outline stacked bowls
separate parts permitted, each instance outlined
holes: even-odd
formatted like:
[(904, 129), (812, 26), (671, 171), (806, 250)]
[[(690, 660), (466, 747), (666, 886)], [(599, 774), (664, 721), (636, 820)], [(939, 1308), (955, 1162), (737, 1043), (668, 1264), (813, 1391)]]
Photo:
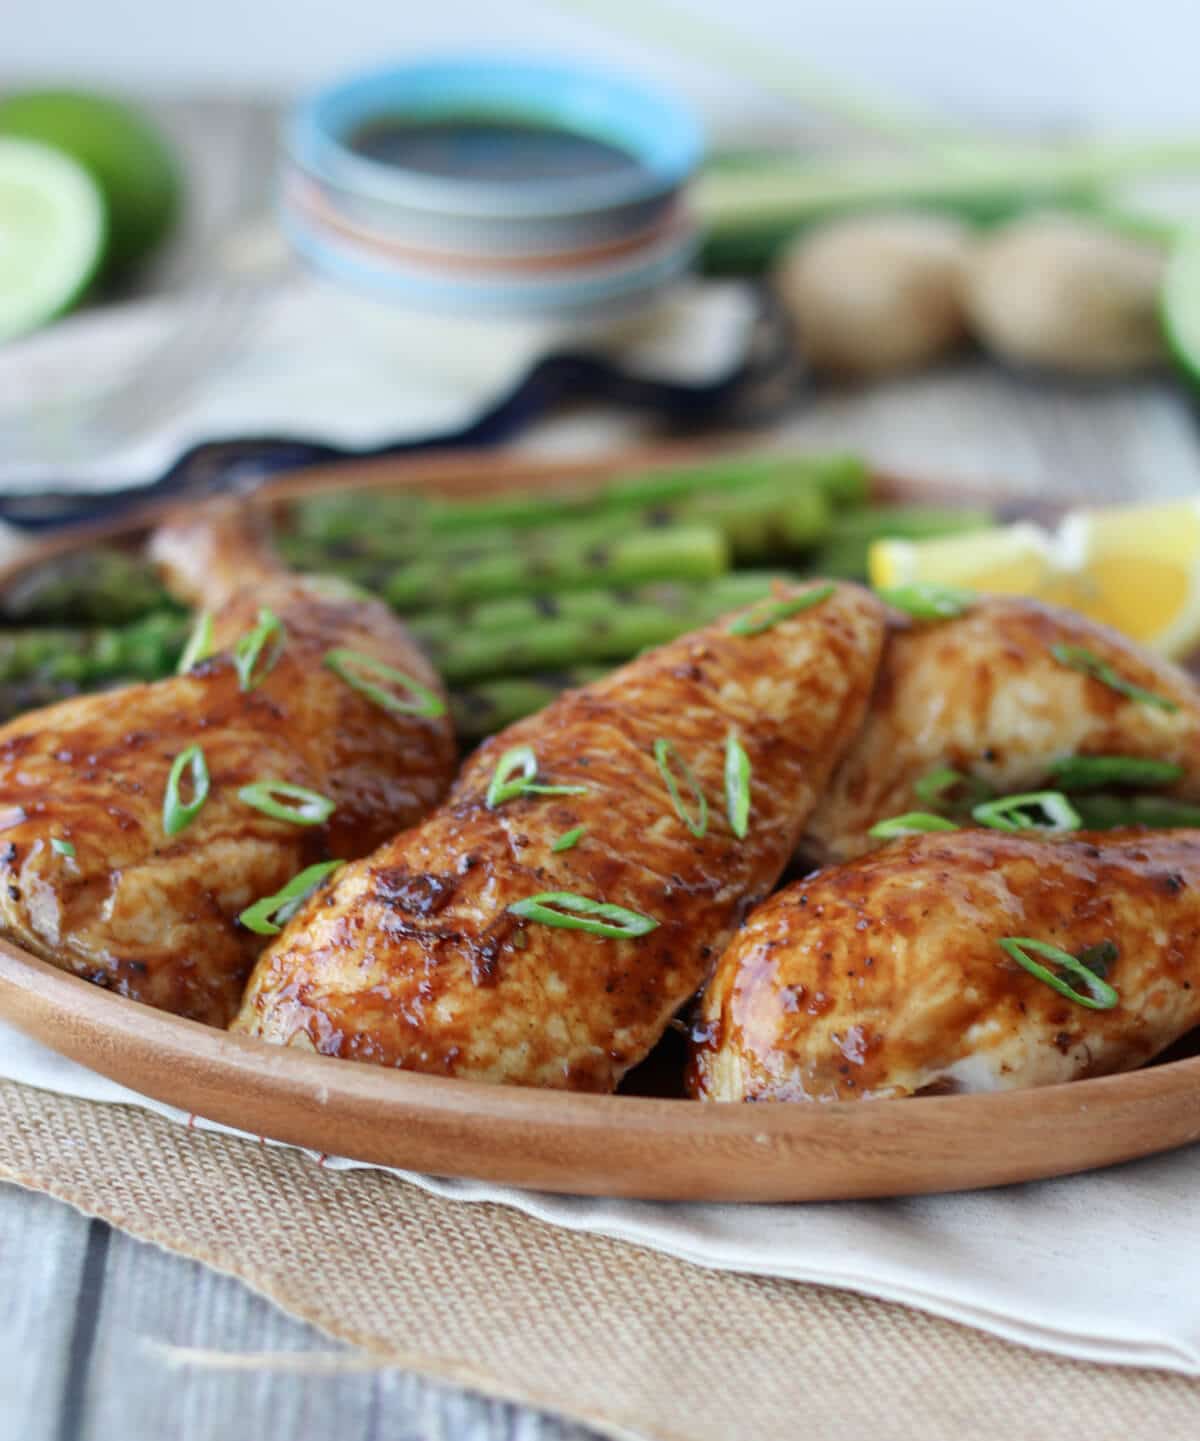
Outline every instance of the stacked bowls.
[(502, 315), (589, 314), (643, 304), (688, 271), (697, 248), (685, 192), (703, 154), (699, 128), (689, 113), (671, 100), (618, 76), (578, 67), (501, 57), (418, 61), (352, 79), (314, 96), (294, 113), (287, 130), (281, 206), (284, 229), (298, 253), (321, 272), (377, 297), (435, 310)]

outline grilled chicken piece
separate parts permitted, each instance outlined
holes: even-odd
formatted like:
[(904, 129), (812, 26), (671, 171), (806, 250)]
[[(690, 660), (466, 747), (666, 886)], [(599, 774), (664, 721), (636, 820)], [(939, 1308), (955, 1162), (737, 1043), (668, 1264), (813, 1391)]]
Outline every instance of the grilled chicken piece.
[[(183, 676), (78, 698), (24, 716), (0, 729), (0, 928), (8, 938), (67, 970), (136, 999), (214, 1025), (228, 1024), (263, 938), (239, 926), (237, 916), (250, 904), (277, 891), (305, 866), (325, 857), (356, 857), (434, 808), (453, 778), (454, 744), (448, 720), (384, 711), (321, 662), (336, 647), (372, 656), (436, 691), (435, 674), (385, 606), (327, 582), (290, 576), (249, 540), (227, 510), (208, 522), (167, 526), (154, 545), (177, 587), (214, 607), (214, 655)], [(210, 778), (210, 795), (192, 822), (172, 837), (163, 832), (164, 794), (174, 758), (195, 743), (202, 747)], [(239, 787), (266, 779), (300, 785), (337, 802), (326, 824), (304, 826), (270, 817), (238, 799)], [(276, 663), (266, 674), (278, 637), (267, 639), (248, 690), (242, 690), (228, 647), (254, 629), (264, 606), (282, 621), (285, 639)], [(193, 798), (188, 771), (182, 799)]]
[[(774, 885), (832, 768), (859, 726), (883, 641), (883, 611), (869, 593), (839, 585), (827, 599), (752, 636), (731, 634), (729, 619), (658, 649), (492, 739), (467, 765), (447, 804), (434, 818), (344, 871), (306, 907), (260, 959), (235, 1028), (273, 1041), (403, 1068), (486, 1081), (607, 1092), (653, 1047), (677, 1009), (696, 991), (747, 908)], [(619, 939), (520, 918), (509, 907), (546, 892), (567, 892), (649, 917), (658, 928), (635, 939)], [(533, 749), (539, 783), (587, 787), (578, 795), (523, 794), (490, 808), (486, 794), (501, 757), (518, 745)], [(752, 767), (750, 820), (744, 840), (733, 834), (723, 798), (726, 742), (731, 731), (739, 735)], [(659, 738), (671, 741), (680, 798), (699, 830), (697, 798), (683, 772), (685, 762), (708, 801), (707, 829), (697, 838), (677, 813), (653, 752)], [(586, 828), (576, 844), (556, 853), (553, 843), (576, 826)]]
[[(991, 1091), (1050, 1084), (1138, 1068), (1200, 1022), (1200, 833), (1189, 831), (1075, 833), (1065, 839), (1035, 838), (981, 830), (910, 838), (860, 860), (819, 872), (782, 890), (756, 911), (722, 957), (702, 1003), (689, 1070), (689, 1090), (709, 1100), (837, 1100), (903, 1096), (932, 1091)], [(1113, 1009), (1088, 1009), (1025, 970), (998, 942), (1013, 937), (1047, 942), (1098, 967), (1120, 998)], [(1029, 951), (1031, 959), (1059, 975), (1056, 962)], [(1085, 996), (1089, 988), (1068, 973), (1065, 980)]]
[[(1121, 755), (1177, 762), (1186, 773), (1172, 794), (1200, 800), (1200, 690), (1186, 674), (1126, 638), (1071, 611), (1021, 598), (987, 597), (959, 619), (916, 625), (892, 634), (884, 654), (868, 719), (812, 819), (804, 847), (815, 856), (836, 861), (861, 854), (880, 844), (868, 834), (877, 821), (931, 806), (916, 794), (915, 784), (937, 767), (948, 766), (986, 781), (999, 794), (1029, 792), (1049, 784), (1051, 763), (1072, 755)], [(1174, 712), (1128, 698), (1101, 681), (1062, 664), (1051, 652), (1058, 645), (1083, 648), (1111, 666), (1123, 679), (1178, 704)]]

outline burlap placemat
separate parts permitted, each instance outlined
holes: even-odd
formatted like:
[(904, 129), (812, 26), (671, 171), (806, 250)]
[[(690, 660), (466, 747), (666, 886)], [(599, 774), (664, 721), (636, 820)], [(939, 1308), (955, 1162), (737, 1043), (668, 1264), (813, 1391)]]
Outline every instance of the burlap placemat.
[(624, 1243), (558, 1230), (502, 1206), (447, 1201), (375, 1171), (328, 1172), (300, 1153), (181, 1128), (139, 1109), (92, 1104), (0, 1081), (0, 1177), (46, 1192), (137, 1236), (235, 1275), (286, 1310), (403, 1368), (571, 1416), (612, 1435), (640, 1434), (661, 1441), (722, 1441), (726, 1438), (903, 1441), (1077, 1441), (1077, 1437), (1193, 1441), (1200, 1432), (1200, 1381), (1157, 1372), (1107, 1369), (1036, 1354), (903, 1308), (811, 1286), (711, 1272)]

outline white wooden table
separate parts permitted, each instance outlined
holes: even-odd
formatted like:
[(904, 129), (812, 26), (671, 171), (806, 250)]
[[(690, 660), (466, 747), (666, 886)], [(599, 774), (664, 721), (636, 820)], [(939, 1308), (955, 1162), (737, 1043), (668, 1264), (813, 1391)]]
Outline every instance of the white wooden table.
[[(0, 1185), (0, 1441), (207, 1441), (230, 1437), (291, 1441), (337, 1436), (338, 1441), (399, 1441), (403, 1438), (463, 1438), (467, 1441), (566, 1441), (591, 1434), (546, 1416), (392, 1372), (323, 1374), (317, 1357), (302, 1371), (169, 1371), (146, 1341), (229, 1352), (337, 1352), (338, 1344), (283, 1314), (237, 1282), (137, 1242), (46, 1197)], [(1153, 380), (1097, 389), (1075, 389), (1003, 374), (978, 361), (968, 361), (952, 369), (866, 392), (833, 395), (798, 411), (781, 429), (798, 443), (861, 449), (897, 469), (960, 479), (974, 487), (1005, 486), (1016, 494), (1121, 497), (1179, 494), (1200, 489), (1200, 451), (1193, 410), (1170, 384)], [(198, 102), (162, 106), (159, 112), (189, 160), (193, 206), (178, 242), (148, 278), (149, 290), (173, 289), (202, 279), (213, 238), (269, 210), (275, 145), (275, 113), (260, 105)]]

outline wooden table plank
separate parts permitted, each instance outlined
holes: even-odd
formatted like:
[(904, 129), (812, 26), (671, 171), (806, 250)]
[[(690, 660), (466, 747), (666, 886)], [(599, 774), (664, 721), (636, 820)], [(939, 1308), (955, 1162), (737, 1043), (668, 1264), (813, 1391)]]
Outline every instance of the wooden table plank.
[(320, 1361), (351, 1354), (349, 1349), (285, 1314), (232, 1279), (114, 1232), (107, 1257), (104, 1288), (87, 1381), (85, 1414), (77, 1435), (84, 1441), (157, 1441), (161, 1436), (196, 1441), (239, 1436), (271, 1441), (334, 1437), (339, 1441), (396, 1441), (412, 1437), (452, 1437), (467, 1441), (585, 1441), (591, 1433), (540, 1414), (444, 1387), (394, 1370), (336, 1375), (263, 1369), (252, 1372), (178, 1367), (168, 1364), (162, 1346), (198, 1348), (214, 1352), (271, 1353), (318, 1352)]
[(101, 1237), (108, 1229), (50, 1198), (12, 1186), (0, 1186), (0, 1441), (57, 1441), (62, 1434), (62, 1403), (86, 1338), (86, 1320), (81, 1333), (78, 1319), (89, 1309), (79, 1304), (84, 1292), (89, 1299), (97, 1293), (103, 1262)]

